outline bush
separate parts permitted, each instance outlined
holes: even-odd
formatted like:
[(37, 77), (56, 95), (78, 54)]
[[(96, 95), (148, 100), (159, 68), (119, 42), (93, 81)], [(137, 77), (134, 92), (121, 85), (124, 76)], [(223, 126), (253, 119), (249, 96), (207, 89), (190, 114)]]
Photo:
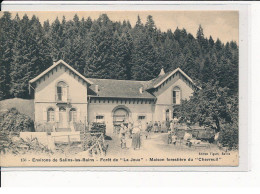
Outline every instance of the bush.
[(219, 143), (224, 147), (226, 147), (231, 150), (232, 149), (238, 149), (238, 138), (239, 140), (238, 126), (235, 122), (234, 124), (226, 124), (223, 126), (221, 132), (220, 130)]
[(30, 153), (37, 154), (44, 153), (49, 154), (53, 154), (53, 151), (51, 150), (46, 146), (40, 143), (37, 138), (28, 139), (30, 138), (25, 139), (25, 140), (18, 137), (17, 134), (8, 132), (1, 132), (0, 135), (0, 154), (4, 154), (9, 153), (16, 155), (21, 154), (26, 154)]
[(34, 132), (34, 123), (32, 119), (28, 116), (17, 111), (17, 109), (13, 108), (12, 108), (7, 111), (1, 114), (0, 117), (0, 132), (7, 131), (14, 132), (18, 132), (25, 131)]

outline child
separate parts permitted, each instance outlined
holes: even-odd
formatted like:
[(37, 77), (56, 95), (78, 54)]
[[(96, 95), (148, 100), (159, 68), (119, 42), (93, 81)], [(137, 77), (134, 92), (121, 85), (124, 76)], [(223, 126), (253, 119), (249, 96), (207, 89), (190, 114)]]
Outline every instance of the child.
[(168, 144), (172, 144), (172, 134), (171, 131), (168, 135)]
[(121, 136), (120, 141), (121, 139), (121, 149), (125, 149), (126, 147), (126, 142), (125, 133), (122, 133)]
[(177, 136), (175, 132), (173, 133), (172, 134), (172, 138), (171, 136), (172, 140), (172, 144), (176, 145), (177, 140)]

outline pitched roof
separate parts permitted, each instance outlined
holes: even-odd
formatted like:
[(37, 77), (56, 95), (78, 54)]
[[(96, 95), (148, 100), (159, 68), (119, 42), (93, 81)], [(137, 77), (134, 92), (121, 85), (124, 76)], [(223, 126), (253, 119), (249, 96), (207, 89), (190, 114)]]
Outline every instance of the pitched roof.
[(147, 81), (140, 81), (124, 80), (104, 79), (99, 79), (89, 78), (90, 81), (94, 83), (94, 85), (91, 85), (90, 88), (92, 91), (89, 92), (90, 96), (97, 96), (95, 92), (95, 85), (98, 85), (98, 97), (123, 98), (138, 98), (153, 99), (156, 97), (155, 96), (148, 92), (144, 90), (141, 94), (140, 89), (140, 88), (144, 87)]
[(179, 68), (175, 69), (174, 71), (168, 72), (163, 75), (159, 75), (159, 76), (149, 81), (145, 88), (146, 89), (150, 89), (159, 87), (162, 83), (163, 83), (169, 78), (176, 73), (179, 72), (189, 81), (194, 85), (195, 85), (191, 78), (186, 74)]
[(90, 80), (86, 78), (73, 68), (65, 62), (62, 60), (58, 60), (60, 61), (56, 62), (51, 66), (36, 77), (28, 82), (31, 83), (32, 83), (36, 81), (47, 73), (54, 68), (60, 64), (62, 64), (72, 71), (74, 73), (77, 75), (89, 84), (93, 84)]
[[(188, 80), (194, 85), (195, 85), (191, 78), (187, 75), (179, 68), (175, 69), (174, 71), (168, 72), (164, 74), (162, 73), (157, 77), (149, 81), (144, 81), (124, 80), (106, 79), (86, 78), (73, 68), (65, 62), (63, 60), (59, 60), (59, 61), (55, 63), (39, 75), (33, 79), (29, 81), (29, 84), (33, 83), (46, 74), (54, 68), (60, 64), (62, 64), (85, 81), (90, 85), (89, 90), (89, 96), (101, 97), (116, 98), (135, 98), (154, 99), (156, 98), (153, 94), (146, 90), (158, 87), (175, 73), (180, 72)], [(95, 93), (95, 88), (97, 84), (99, 89), (98, 93), (99, 94)], [(142, 92), (141, 93), (140, 88), (142, 88)]]

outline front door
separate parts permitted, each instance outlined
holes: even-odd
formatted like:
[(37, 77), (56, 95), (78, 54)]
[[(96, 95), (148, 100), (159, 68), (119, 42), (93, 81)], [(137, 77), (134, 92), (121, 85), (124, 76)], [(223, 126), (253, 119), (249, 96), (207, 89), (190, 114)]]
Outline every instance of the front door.
[(67, 116), (66, 109), (64, 107), (60, 107), (59, 112), (59, 128), (67, 128), (68, 127)]
[(122, 108), (118, 108), (118, 109), (114, 111), (113, 116), (113, 117), (114, 133), (118, 133), (119, 131), (117, 130), (119, 130), (122, 123), (128, 123), (129, 115), (128, 111)]

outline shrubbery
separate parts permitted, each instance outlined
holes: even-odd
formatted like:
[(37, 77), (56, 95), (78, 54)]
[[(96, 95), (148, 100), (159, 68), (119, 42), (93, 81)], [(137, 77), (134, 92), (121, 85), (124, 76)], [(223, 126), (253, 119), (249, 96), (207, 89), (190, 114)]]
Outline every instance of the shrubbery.
[(238, 129), (238, 125), (236, 124), (227, 124), (223, 126), (221, 132), (220, 130), (219, 142), (223, 147), (227, 147), (229, 149), (238, 149), (238, 140), (239, 136)]
[(28, 116), (17, 111), (17, 109), (13, 108), (12, 108), (7, 111), (1, 114), (0, 117), (0, 132), (8, 131), (11, 132), (23, 132), (25, 131), (34, 132), (34, 121)]
[(0, 154), (5, 154), (9, 153), (17, 155), (20, 154), (25, 154), (32, 153), (37, 154), (44, 153), (49, 154), (53, 154), (53, 151), (51, 150), (46, 146), (40, 143), (37, 138), (28, 139), (30, 138), (25, 139), (19, 138), (18, 132), (18, 134), (14, 132), (13, 133), (9, 132), (3, 132), (3, 130), (0, 134)]

